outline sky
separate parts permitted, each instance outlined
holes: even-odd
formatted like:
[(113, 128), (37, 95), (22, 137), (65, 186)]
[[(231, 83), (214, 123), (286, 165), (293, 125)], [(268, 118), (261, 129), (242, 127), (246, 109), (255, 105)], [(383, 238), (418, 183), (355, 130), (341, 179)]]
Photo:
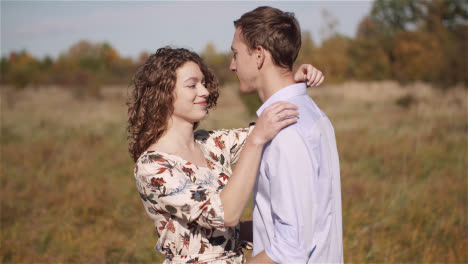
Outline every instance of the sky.
[(96, 43), (106, 42), (112, 45), (121, 56), (136, 58), (142, 51), (153, 52), (166, 45), (188, 48), (200, 53), (209, 41), (216, 46), (217, 51), (229, 52), (234, 31), (233, 21), (237, 19), (244, 13), (250, 11), (259, 6), (266, 5), (278, 8), (284, 11), (294, 12), (303, 31), (310, 31), (315, 42), (319, 44), (324, 35), (322, 30), (326, 27), (323, 10), (327, 11), (333, 19), (338, 21), (336, 32), (354, 38), (358, 23), (371, 11), (372, 1), (223, 1), (56, 1), (8, 1), (0, 0), (1, 14), (1, 55), (6, 56), (13, 51), (26, 50), (35, 57), (42, 58), (47, 55), (54, 58), (68, 50), (70, 46), (81, 40), (86, 40)]

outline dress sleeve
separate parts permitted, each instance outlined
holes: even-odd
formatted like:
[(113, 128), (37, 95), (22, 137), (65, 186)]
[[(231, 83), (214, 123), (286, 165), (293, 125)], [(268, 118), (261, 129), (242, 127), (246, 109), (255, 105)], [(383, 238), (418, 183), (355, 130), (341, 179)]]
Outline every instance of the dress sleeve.
[(135, 176), (140, 195), (146, 210), (150, 216), (158, 214), (169, 214), (190, 223), (195, 222), (203, 227), (211, 229), (224, 227), (224, 211), (218, 191), (207, 184), (196, 184), (193, 178), (197, 175), (188, 175), (194, 172), (189, 168), (183, 167), (182, 170), (178, 168), (169, 160), (165, 159), (158, 155), (149, 155), (148, 159), (145, 163), (139, 162), (135, 170)]
[(248, 127), (246, 128), (234, 129), (229, 130), (228, 137), (229, 144), (228, 145), (230, 146), (229, 150), (230, 162), (231, 164), (235, 164), (238, 160), (242, 149), (248, 136), (252, 131), (254, 127), (255, 123), (253, 123)]
[[(200, 130), (195, 133), (196, 137), (202, 138), (202, 142), (205, 146), (210, 152), (210, 156), (215, 160), (220, 162), (223, 165), (231, 165), (236, 163), (239, 158), (242, 149), (245, 144), (246, 140), (248, 136), (252, 131), (254, 127), (255, 123), (251, 123), (248, 127), (244, 128), (230, 129), (223, 129), (212, 131), (206, 131)], [(205, 136), (205, 138), (201, 137)]]

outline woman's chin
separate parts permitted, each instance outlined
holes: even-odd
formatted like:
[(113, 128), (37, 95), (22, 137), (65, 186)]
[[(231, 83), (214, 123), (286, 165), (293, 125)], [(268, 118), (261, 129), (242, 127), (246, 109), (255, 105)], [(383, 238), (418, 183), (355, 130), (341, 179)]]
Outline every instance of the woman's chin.
[(190, 121), (193, 123), (199, 122), (207, 118), (208, 117), (208, 113), (204, 113), (206, 114), (201, 114), (199, 117), (195, 118), (194, 118)]
[(208, 116), (207, 112), (206, 114), (204, 114), (202, 118), (197, 122), (199, 122), (207, 118)]

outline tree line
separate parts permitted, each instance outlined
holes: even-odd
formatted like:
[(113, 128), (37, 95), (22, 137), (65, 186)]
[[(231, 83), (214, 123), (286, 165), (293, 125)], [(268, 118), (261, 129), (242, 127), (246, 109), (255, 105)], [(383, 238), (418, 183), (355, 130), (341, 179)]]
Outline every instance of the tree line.
[[(358, 26), (356, 35), (353, 39), (335, 32), (337, 22), (327, 12), (323, 12), (323, 20), (327, 26), (326, 35), (320, 45), (315, 43), (309, 32), (303, 32), (302, 47), (296, 64), (311, 63), (324, 72), (328, 82), (342, 82), (346, 80), (375, 80), (394, 79), (403, 83), (415, 81), (422, 81), (431, 83), (442, 88), (447, 88), (457, 84), (466, 85), (468, 77), (467, 71), (468, 19), (468, 0), (376, 0), (373, 4), (370, 14), (362, 19)], [(105, 84), (130, 84), (133, 75), (138, 66), (142, 64), (148, 56), (147, 52), (142, 52), (138, 59), (123, 58), (109, 43), (91, 43), (87, 41), (80, 41), (69, 48), (69, 50), (55, 59), (48, 57), (40, 59), (34, 57), (26, 51), (13, 52), (6, 57), (1, 57), (1, 83), (10, 84), (18, 88), (53, 84), (73, 88), (82, 93), (99, 93), (99, 87)], [(200, 54), (211, 67), (222, 84), (236, 80), (235, 75), (228, 70), (232, 55), (228, 52), (218, 52), (212, 43), (208, 43)]]
[[(447, 88), (457, 84), (466, 85), (468, 78), (467, 66), (468, 58), (468, 0), (376, 0), (373, 4), (370, 14), (362, 19), (358, 26), (356, 37), (350, 38), (336, 33), (335, 28), (338, 22), (325, 11), (322, 18), (327, 26), (325, 32), (326, 36), (320, 45), (315, 44), (310, 32), (303, 32), (302, 47), (295, 64), (311, 63), (324, 72), (328, 82), (342, 82), (346, 80), (376, 80), (393, 79), (403, 83), (415, 81), (422, 81), (431, 83), (442, 88)], [(217, 53), (213, 44), (208, 44), (202, 54), (204, 58), (213, 68), (222, 81), (231, 81), (236, 77), (229, 73), (230, 54)]]
[(80, 95), (88, 95), (99, 96), (101, 86), (105, 84), (130, 84), (130, 81), (138, 65), (142, 64), (148, 55), (145, 53), (140, 54), (141, 59), (136, 61), (131, 59), (120, 56), (116, 49), (107, 43), (93, 43), (83, 40), (69, 47), (68, 51), (60, 55), (55, 60), (48, 56), (42, 59), (37, 59), (24, 50), (19, 52), (11, 52), (8, 57), (1, 57), (1, 82), (5, 84), (10, 84), (19, 89), (29, 86), (38, 87), (42, 85), (56, 85), (74, 90)]

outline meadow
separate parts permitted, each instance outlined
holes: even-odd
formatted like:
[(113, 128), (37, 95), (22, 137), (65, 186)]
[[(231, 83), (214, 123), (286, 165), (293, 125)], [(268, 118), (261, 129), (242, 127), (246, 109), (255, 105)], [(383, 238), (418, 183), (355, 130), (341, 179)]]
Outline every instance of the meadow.
[[(83, 98), (59, 87), (30, 88), (18, 91), (4, 85), (1, 89), (1, 141), (0, 214), (1, 226), (0, 263), (160, 263), (164, 258), (152, 249), (157, 239), (154, 227), (145, 213), (136, 189), (133, 173), (133, 162), (128, 154), (126, 140), (126, 86), (104, 87), (100, 98)], [(345, 263), (467, 263), (468, 259), (467, 186), (468, 150), (468, 98), (467, 89), (460, 87), (442, 91), (421, 83), (402, 86), (392, 81), (378, 82), (348, 82), (337, 85), (328, 84), (309, 90), (310, 95), (327, 114), (335, 127), (341, 167)], [(249, 116), (238, 95), (236, 84), (223, 87), (217, 107), (200, 126), (206, 129), (243, 127), (256, 118)], [(243, 214), (243, 220), (251, 219), (251, 204)]]

